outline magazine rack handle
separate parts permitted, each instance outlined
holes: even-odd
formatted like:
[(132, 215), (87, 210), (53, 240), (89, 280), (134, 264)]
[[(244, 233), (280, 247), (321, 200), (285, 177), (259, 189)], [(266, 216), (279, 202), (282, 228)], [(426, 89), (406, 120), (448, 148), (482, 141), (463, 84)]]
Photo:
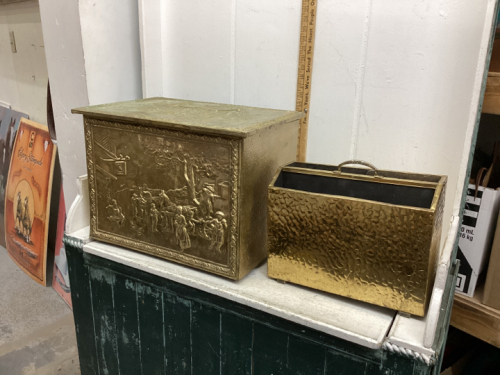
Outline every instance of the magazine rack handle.
[(337, 168), (338, 168), (337, 171), (338, 173), (342, 173), (341, 168), (342, 166), (347, 165), (353, 164), (366, 166), (367, 167), (374, 171), (374, 175), (377, 176), (378, 176), (378, 169), (372, 164), (362, 160), (347, 160), (347, 161), (340, 163)]

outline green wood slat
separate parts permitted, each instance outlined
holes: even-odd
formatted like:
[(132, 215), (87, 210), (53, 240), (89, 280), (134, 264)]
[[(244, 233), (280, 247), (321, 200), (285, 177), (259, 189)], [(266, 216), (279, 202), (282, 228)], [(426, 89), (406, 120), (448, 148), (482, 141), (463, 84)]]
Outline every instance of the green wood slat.
[(147, 375), (154, 375), (165, 374), (166, 371), (164, 354), (165, 354), (164, 342), (163, 311), (162, 293), (156, 289), (146, 286), (137, 284), (137, 297), (139, 321), (139, 330), (142, 370), (142, 374)]
[[(327, 375), (367, 375), (378, 374), (378, 372), (374, 373), (375, 372), (368, 372), (368, 363), (361, 360), (341, 353), (336, 352), (328, 351), (326, 355), (326, 366), (324, 374)], [(372, 371), (375, 369), (371, 368)]]
[(221, 374), (226, 375), (231, 375), (235, 374), (248, 375), (252, 375), (252, 358), (253, 336), (253, 322), (247, 319), (231, 314), (223, 312), (221, 316), (222, 352), (222, 369)]
[(288, 348), (288, 333), (271, 328), (261, 324), (255, 323), (254, 326), (254, 335), (253, 358), (254, 374), (258, 375), (263, 374), (283, 375), (288, 374), (287, 370)]
[(117, 341), (120, 375), (134, 375), (142, 373), (141, 365), (140, 348), (136, 294), (136, 282), (120, 275), (115, 275), (114, 296), (114, 302), (116, 323)]
[(231, 313), (251, 320), (258, 323), (263, 322), (268, 325), (273, 327), (282, 332), (290, 332), (297, 336), (317, 342), (330, 348), (337, 349), (345, 353), (351, 353), (357, 357), (368, 361), (379, 362), (385, 358), (385, 354), (383, 350), (374, 350), (321, 332), (256, 309), (236, 303), (230, 300), (178, 283), (172, 281), (131, 267), (89, 254), (84, 254), (85, 262), (91, 267), (107, 268), (120, 274), (127, 275), (136, 279), (141, 280), (142, 284), (154, 286), (164, 291), (164, 295), (170, 294), (172, 295), (181, 296), (184, 301), (206, 304), (222, 311)]
[(184, 375), (191, 375), (191, 369), (191, 302), (187, 300), (165, 293), (163, 295), (165, 332), (166, 350), (165, 352), (167, 369), (167, 374)]
[(82, 250), (75, 247), (65, 242), (65, 248), (68, 261), (70, 283), (71, 287), (74, 292), (71, 294), (75, 324), (77, 342), (80, 361), (81, 375), (98, 375), (98, 370), (96, 344), (94, 334), (94, 326), (90, 288), (90, 281), (88, 268), (84, 266), (83, 255)]
[(191, 329), (192, 357), (192, 375), (205, 374), (209, 375), (214, 374), (219, 374), (221, 361), (220, 354), (221, 334), (220, 321), (221, 313), (214, 308), (198, 303), (192, 303)]
[(326, 361), (325, 363), (326, 350), (325, 348), (310, 341), (291, 335), (289, 336), (288, 355), (288, 373), (298, 375), (324, 375)]
[[(373, 350), (320, 332), (214, 295), (114, 262), (88, 254), (83, 254), (85, 264), (90, 267), (107, 268), (118, 274), (137, 279), (138, 283), (156, 288), (164, 294), (164, 314), (165, 328), (161, 324), (156, 324), (157, 330), (165, 330), (167, 374), (212, 374), (229, 373), (224, 366), (232, 366), (224, 359), (230, 348), (220, 347), (225, 335), (220, 326), (226, 313), (254, 324), (253, 358), (253, 374), (288, 374), (290, 360), (288, 336), (307, 340), (331, 352), (340, 353), (346, 358), (351, 358), (352, 363), (363, 363), (367, 374), (412, 374), (417, 365), (416, 361), (379, 349)], [(327, 368), (326, 374), (336, 373), (336, 368)], [(429, 370), (418, 374), (429, 374), (432, 368), (424, 365), (419, 371), (425, 367)], [(192, 354), (190, 344), (192, 341)]]
[(90, 273), (93, 313), (95, 327), (97, 350), (98, 364), (101, 375), (112, 375), (119, 374), (119, 369), (117, 349), (116, 332), (115, 320), (113, 304), (113, 286), (115, 278), (113, 273), (106, 270), (90, 268)]

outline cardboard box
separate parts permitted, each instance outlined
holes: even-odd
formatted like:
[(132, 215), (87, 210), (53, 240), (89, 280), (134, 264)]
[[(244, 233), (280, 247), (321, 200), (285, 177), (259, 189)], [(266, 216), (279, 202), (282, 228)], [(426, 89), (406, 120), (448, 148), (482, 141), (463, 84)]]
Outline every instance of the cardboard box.
[(478, 187), (477, 197), (475, 199), (475, 185), (469, 184), (463, 216), (462, 223), (459, 234), (459, 239), (457, 257), (460, 261), (460, 267), (457, 279), (456, 292), (462, 294), (472, 297), (474, 293), (479, 276), (486, 266), (495, 228), (497, 223), (500, 192), (489, 188)]
[(492, 307), (496, 309), (500, 309), (500, 230), (499, 228), (500, 224), (500, 220), (497, 220), (497, 224), (494, 236), (491, 252), (490, 259), (488, 267), (483, 299), (483, 304)]

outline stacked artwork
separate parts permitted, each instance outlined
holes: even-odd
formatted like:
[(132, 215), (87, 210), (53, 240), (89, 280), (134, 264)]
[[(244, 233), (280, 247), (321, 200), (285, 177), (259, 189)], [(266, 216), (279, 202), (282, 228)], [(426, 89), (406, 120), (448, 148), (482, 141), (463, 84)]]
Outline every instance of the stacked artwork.
[(47, 285), (47, 251), (50, 205), (52, 190), (52, 181), (56, 152), (56, 148), (51, 139), (47, 127), (22, 118), (12, 151), (12, 155), (7, 183), (5, 190), (5, 227), (6, 247), (11, 257), (29, 276), (42, 285)]
[(4, 247), (6, 246), (4, 229), (5, 227), (4, 212), (5, 190), (14, 142), (21, 118), (28, 118), (28, 115), (5, 107), (0, 106), (0, 245)]

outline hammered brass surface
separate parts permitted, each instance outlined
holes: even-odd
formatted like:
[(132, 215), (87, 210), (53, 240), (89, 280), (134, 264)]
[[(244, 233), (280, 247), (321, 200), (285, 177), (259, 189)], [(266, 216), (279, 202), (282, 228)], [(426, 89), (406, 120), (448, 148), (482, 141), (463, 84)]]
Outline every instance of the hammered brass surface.
[(278, 166), (293, 159), (300, 113), (158, 98), (129, 102), (115, 103), (78, 109), (73, 112), (85, 114), (84, 118), (91, 213), (90, 233), (92, 238), (115, 244), (174, 261), (237, 280), (244, 276), (267, 256), (265, 245), (267, 188)]
[(268, 242), (269, 246), (268, 275), (273, 278), (303, 285), (416, 315), (423, 316), (430, 296), (435, 269), (435, 258), (439, 244), (445, 191), (439, 188), (437, 209), (419, 209), (337, 196), (309, 193), (270, 186), (268, 194)]

